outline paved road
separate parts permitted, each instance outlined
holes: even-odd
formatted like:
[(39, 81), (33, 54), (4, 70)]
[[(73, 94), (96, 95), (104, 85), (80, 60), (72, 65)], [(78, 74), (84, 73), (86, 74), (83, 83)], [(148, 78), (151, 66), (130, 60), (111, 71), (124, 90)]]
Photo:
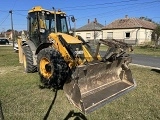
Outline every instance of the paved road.
[[(146, 66), (155, 67), (160, 69), (160, 57), (155, 57), (146, 55), (132, 54), (131, 53), (132, 59), (132, 63), (134, 64), (143, 65), (141, 66)], [(101, 55), (104, 55), (105, 53), (106, 52), (101, 52)]]
[(141, 65), (154, 67), (159, 68), (160, 68), (160, 57), (155, 57), (146, 55), (132, 54), (131, 53), (132, 58), (132, 62), (133, 64), (137, 64)]
[(14, 45), (10, 43), (5, 45), (1, 44), (0, 45), (1, 46), (12, 46)]
[[(155, 57), (146, 55), (132, 54), (131, 53), (132, 59), (132, 63), (135, 64), (146, 66), (155, 67), (160, 69), (160, 57)], [(12, 44), (8, 45), (0, 45), (1, 46), (12, 46)], [(104, 55), (105, 54), (104, 50), (103, 53), (101, 50), (101, 55)]]

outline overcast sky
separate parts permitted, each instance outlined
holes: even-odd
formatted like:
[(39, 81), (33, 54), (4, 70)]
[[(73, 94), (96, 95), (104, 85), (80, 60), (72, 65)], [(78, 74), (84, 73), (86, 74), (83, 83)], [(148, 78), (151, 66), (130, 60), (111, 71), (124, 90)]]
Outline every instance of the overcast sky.
[(17, 30), (27, 30), (27, 21), (26, 17), (29, 9), (30, 9), (35, 6), (41, 6), (46, 9), (52, 9), (52, 7), (59, 9), (60, 9), (68, 14), (66, 15), (74, 15), (77, 20), (76, 21), (76, 27), (78, 28), (86, 24), (89, 18), (91, 22), (92, 21), (96, 18), (97, 18), (98, 22), (104, 25), (106, 24), (106, 25), (114, 21), (114, 20), (124, 18), (126, 14), (127, 16), (131, 18), (138, 18), (142, 16), (150, 18), (154, 21), (156, 22), (160, 22), (160, 7), (159, 9), (160, 4), (160, 0), (109, 0), (111, 1), (105, 0), (0, 0), (0, 32), (3, 31), (7, 31), (5, 30), (11, 29), (11, 24), (9, 10), (13, 10), (13, 17), (14, 29)]

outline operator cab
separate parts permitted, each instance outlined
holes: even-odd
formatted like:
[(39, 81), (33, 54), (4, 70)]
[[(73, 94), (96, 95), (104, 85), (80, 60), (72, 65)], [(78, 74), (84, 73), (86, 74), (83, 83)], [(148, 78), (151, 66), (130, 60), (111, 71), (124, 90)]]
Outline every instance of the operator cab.
[(36, 47), (38, 47), (41, 43), (45, 43), (47, 42), (47, 38), (50, 33), (54, 33), (59, 32), (69, 34), (69, 32), (67, 24), (66, 17), (65, 13), (64, 13), (60, 11), (51, 11), (45, 10), (41, 8), (35, 8), (31, 10), (30, 10), (28, 14), (28, 28), (30, 39), (31, 41), (35, 43)]

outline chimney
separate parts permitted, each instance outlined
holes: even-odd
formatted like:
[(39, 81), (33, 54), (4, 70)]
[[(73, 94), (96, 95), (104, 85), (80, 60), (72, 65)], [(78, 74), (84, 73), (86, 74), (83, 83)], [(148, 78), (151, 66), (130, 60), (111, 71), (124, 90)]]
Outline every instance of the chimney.
[(125, 18), (128, 18), (128, 15), (125, 15)]
[(94, 22), (97, 23), (97, 20), (96, 17)]
[(90, 23), (90, 19), (88, 19), (88, 25)]

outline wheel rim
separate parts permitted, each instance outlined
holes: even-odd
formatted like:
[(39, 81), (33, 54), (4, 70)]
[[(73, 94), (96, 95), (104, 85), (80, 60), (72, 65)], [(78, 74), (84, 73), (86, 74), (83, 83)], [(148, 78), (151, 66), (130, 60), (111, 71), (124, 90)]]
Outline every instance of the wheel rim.
[(42, 77), (49, 79), (52, 75), (53, 67), (51, 67), (50, 61), (46, 58), (42, 58), (40, 61), (40, 67), (39, 65), (40, 69), (40, 73), (44, 76)]
[(26, 57), (23, 53), (23, 63), (25, 71), (26, 71), (26, 65), (27, 67), (26, 61)]

